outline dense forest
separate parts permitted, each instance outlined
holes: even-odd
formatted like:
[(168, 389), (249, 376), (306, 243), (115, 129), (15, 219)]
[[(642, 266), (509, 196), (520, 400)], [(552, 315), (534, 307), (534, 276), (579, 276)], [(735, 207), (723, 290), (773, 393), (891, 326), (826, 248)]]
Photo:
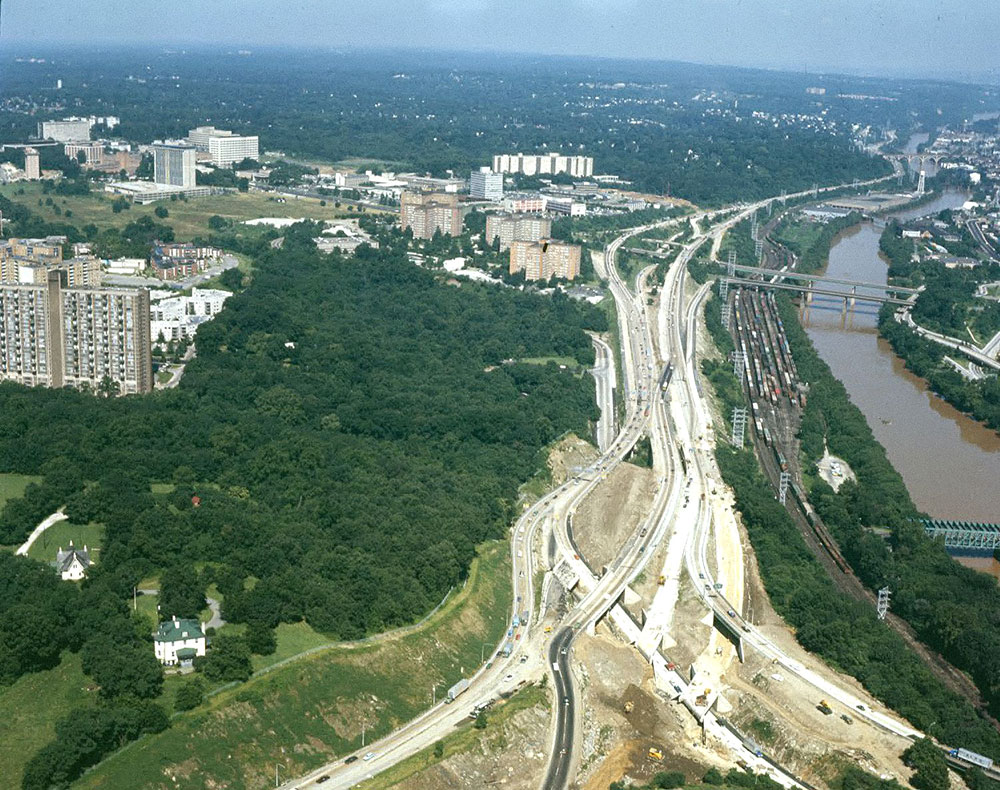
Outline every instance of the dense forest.
[[(764, 584), (774, 607), (794, 629), (798, 642), (839, 669), (857, 678), (869, 691), (921, 729), (948, 743), (965, 746), (985, 754), (1000, 756), (1000, 733), (965, 700), (945, 687), (897, 635), (878, 620), (872, 607), (838, 591), (808, 547), (784, 506), (778, 503), (772, 487), (762, 474), (752, 450), (738, 450), (721, 444), (715, 452), (725, 481), (734, 489), (737, 505), (753, 545)], [(860, 522), (882, 524), (893, 519), (903, 525), (910, 524), (901, 513), (914, 512), (902, 483), (858, 414), (860, 425), (846, 418), (843, 423), (855, 431), (853, 439), (846, 433), (830, 436), (832, 451), (842, 453), (862, 479), (871, 473), (872, 484), (840, 498), (817, 492), (817, 510), (837, 524), (837, 537), (846, 536), (845, 519), (838, 520), (833, 508), (839, 508), (860, 533)], [(829, 380), (816, 375), (823, 363), (810, 347), (792, 312), (783, 318), (800, 374), (813, 383), (809, 399), (836, 406), (849, 417), (854, 405), (823, 396), (823, 389), (834, 390), (840, 384), (827, 372)], [(723, 402), (724, 413), (743, 402), (739, 384), (728, 367), (707, 361), (703, 368)], [(707, 328), (725, 346), (729, 336), (719, 320), (717, 299), (706, 306)], [(926, 590), (907, 592), (893, 579), (893, 610), (905, 617), (897, 599), (900, 593), (919, 605)], [(923, 538), (924, 551), (963, 571), (937, 545)], [(842, 543), (841, 548), (853, 563), (859, 556)], [(898, 562), (902, 569), (911, 555), (905, 551)], [(852, 441), (858, 446), (848, 454), (843, 445)], [(920, 529), (911, 524), (910, 540)], [(927, 584), (940, 581), (927, 575)], [(839, 420), (831, 413), (832, 424)]]
[[(139, 142), (185, 135), (189, 129), (205, 123), (261, 136), (262, 149), (311, 160), (375, 159), (389, 169), (462, 174), (490, 162), (494, 153), (560, 150), (594, 156), (597, 172), (618, 174), (640, 191), (676, 195), (699, 203), (718, 204), (891, 173), (886, 161), (857, 150), (850, 139), (859, 120), (870, 113), (865, 105), (832, 97), (821, 101), (805, 94), (802, 76), (666, 64), (558, 59), (543, 64), (527, 59), (391, 53), (377, 59), (355, 54), (299, 51), (293, 59), (277, 51), (239, 58), (215, 52), (181, 54), (119, 51), (95, 56), (77, 51), (72, 57), (73, 80), (66, 80), (59, 99), (73, 104), (75, 113), (118, 114), (122, 123), (113, 132)], [(6, 94), (18, 98), (0, 109), (0, 129), (6, 139), (24, 139), (35, 130), (40, 105), (52, 100), (45, 92), (51, 69), (5, 64)], [(955, 92), (956, 106), (963, 106), (975, 88)]]
[[(605, 313), (557, 294), (546, 298), (503, 287), (448, 286), (406, 260), (401, 239), (356, 258), (316, 252), (308, 222), (286, 231), (284, 248), (261, 254), (248, 287), (228, 300), (224, 311), (198, 331), (198, 352), (177, 389), (108, 400), (72, 390), (29, 389), (10, 383), (0, 384), (0, 469), (45, 476), (0, 513), (0, 543), (20, 542), (40, 518), (60, 505), (75, 522), (106, 525), (101, 560), (81, 588), (59, 582), (50, 569), (32, 560), (0, 554), (0, 641), (0, 684), (56, 664), (63, 649), (82, 650), (84, 668), (103, 689), (98, 713), (75, 712), (61, 725), (69, 732), (94, 727), (101, 741), (83, 750), (76, 736), (39, 754), (29, 767), (25, 788), (58, 781), (45, 765), (77, 773), (115, 745), (167, 724), (149, 705), (163, 682), (147, 633), (138, 633), (127, 609), (134, 583), (161, 573), (163, 599), (181, 614), (197, 614), (208, 582), (219, 587), (226, 621), (249, 623), (248, 637), (222, 640), (202, 669), (208, 678), (241, 679), (249, 672), (249, 651), (265, 652), (275, 624), (303, 620), (333, 638), (354, 638), (418, 619), (464, 578), (478, 542), (503, 535), (514, 512), (518, 487), (544, 463), (543, 447), (568, 430), (587, 434), (597, 416), (592, 379), (557, 366), (520, 363), (521, 358), (569, 357), (591, 365), (594, 353), (585, 329), (606, 330)], [(151, 494), (152, 482), (174, 482), (173, 493)], [(183, 573), (206, 562), (205, 572)]]

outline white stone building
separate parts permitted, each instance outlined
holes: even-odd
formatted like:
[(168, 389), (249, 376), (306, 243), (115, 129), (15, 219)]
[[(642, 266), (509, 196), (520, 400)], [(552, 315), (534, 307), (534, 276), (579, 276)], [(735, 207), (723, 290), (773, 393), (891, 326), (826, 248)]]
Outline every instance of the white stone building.
[(206, 655), (206, 638), (201, 623), (193, 619), (181, 619), (175, 617), (161, 623), (154, 637), (154, 647), (156, 658), (166, 666), (189, 665), (195, 657)]

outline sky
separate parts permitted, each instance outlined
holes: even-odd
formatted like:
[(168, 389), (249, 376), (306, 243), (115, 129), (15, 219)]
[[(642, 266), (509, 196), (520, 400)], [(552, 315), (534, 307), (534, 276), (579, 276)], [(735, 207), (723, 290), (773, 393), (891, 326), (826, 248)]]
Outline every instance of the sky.
[(169, 45), (215, 44), (246, 47), (274, 45), (411, 48), (649, 58), (800, 71), (958, 78), (1000, 84), (1000, 17), (997, 0), (135, 0), (133, 0), (0, 0), (0, 43), (69, 42), (102, 46), (116, 43)]

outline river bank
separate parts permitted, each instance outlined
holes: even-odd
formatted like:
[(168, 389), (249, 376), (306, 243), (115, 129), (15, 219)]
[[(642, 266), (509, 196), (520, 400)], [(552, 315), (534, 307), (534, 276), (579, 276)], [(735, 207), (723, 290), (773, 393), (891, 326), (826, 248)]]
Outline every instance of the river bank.
[[(1000, 508), (1000, 491), (995, 483), (1000, 477), (1000, 437), (933, 394), (925, 381), (909, 371), (878, 331), (878, 312), (874, 307), (859, 305), (843, 316), (843, 301), (817, 296), (801, 318), (806, 332), (821, 357), (844, 386), (851, 401), (862, 411), (878, 443), (883, 446), (892, 465), (899, 471), (916, 506), (931, 516), (955, 520), (994, 521)], [(825, 270), (830, 276), (885, 284), (888, 263), (879, 250), (882, 222), (861, 222), (834, 237)], [(963, 204), (965, 193), (949, 192), (922, 206), (894, 213), (905, 220)]]

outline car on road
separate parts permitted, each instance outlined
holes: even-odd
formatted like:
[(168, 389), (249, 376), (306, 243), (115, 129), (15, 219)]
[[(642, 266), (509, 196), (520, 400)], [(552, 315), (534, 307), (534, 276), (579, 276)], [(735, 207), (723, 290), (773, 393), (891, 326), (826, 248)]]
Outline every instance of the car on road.
[(568, 697), (564, 697), (563, 700), (564, 705), (567, 705), (567, 707), (570, 703), (570, 698)]
[(356, 755), (352, 755), (348, 757), (344, 760), (345, 765), (346, 764), (350, 764), (358, 760), (358, 758)]
[(735, 611), (731, 609), (730, 608), (727, 612), (728, 616), (733, 617), (737, 616), (736, 615)]
[(330, 779), (330, 775), (323, 775), (316, 780), (316, 783), (319, 784), (324, 783)]
[(370, 761), (376, 757), (376, 754), (373, 752), (368, 752), (363, 756), (364, 761)]
[(508, 673), (504, 678), (503, 681), (506, 682), (510, 682), (514, 679), (514, 675), (512, 673)]
[(567, 653), (567, 648), (563, 647), (560, 651), (562, 655), (566, 655)]

